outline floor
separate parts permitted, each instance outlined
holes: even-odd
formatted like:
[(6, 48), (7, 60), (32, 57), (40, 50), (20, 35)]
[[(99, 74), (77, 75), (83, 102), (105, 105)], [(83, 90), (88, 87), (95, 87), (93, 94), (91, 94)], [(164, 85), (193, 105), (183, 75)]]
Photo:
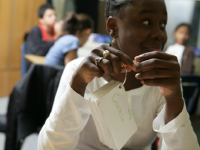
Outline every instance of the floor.
[[(25, 139), (25, 141), (22, 147), (22, 150), (37, 150), (37, 140), (38, 136), (37, 134), (33, 134), (31, 135)], [(195, 132), (198, 138), (199, 144), (200, 142), (200, 116), (198, 117), (191, 117), (192, 124)], [(8, 98), (6, 97), (2, 98), (0, 98), (0, 114), (6, 114), (6, 111), (8, 103)], [(0, 150), (4, 150), (5, 135), (1, 133), (0, 134)]]

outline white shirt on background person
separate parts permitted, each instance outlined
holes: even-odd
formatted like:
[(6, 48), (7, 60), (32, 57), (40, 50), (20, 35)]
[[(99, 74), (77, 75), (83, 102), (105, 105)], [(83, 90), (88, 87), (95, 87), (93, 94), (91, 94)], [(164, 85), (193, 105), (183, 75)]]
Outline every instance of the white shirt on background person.
[(182, 59), (183, 53), (185, 49), (185, 46), (183, 45), (177, 44), (177, 43), (173, 45), (171, 45), (167, 48), (166, 53), (173, 55), (175, 55), (177, 58), (181, 68), (182, 63)]

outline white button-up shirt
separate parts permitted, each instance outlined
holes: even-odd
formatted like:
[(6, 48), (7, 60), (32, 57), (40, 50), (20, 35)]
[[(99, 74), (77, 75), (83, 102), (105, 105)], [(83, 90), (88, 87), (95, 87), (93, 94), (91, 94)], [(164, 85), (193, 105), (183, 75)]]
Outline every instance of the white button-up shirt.
[[(95, 91), (108, 82), (102, 78), (96, 78), (88, 84), (85, 94), (85, 98), (74, 91), (69, 84), (73, 74), (83, 59), (78, 59), (69, 63), (66, 67), (62, 76), (51, 114), (44, 125), (39, 135), (38, 144), (38, 150), (110, 150), (109, 148), (100, 143), (96, 128), (92, 116), (89, 106), (85, 99), (87, 95)], [(157, 135), (158, 132), (160, 136), (161, 150), (200, 150), (197, 140), (197, 138), (190, 123), (189, 116), (184, 105), (182, 112), (173, 120), (166, 125), (165, 124), (165, 98), (161, 94), (158, 87), (144, 86), (137, 89), (126, 91), (129, 103), (132, 110), (132, 113), (138, 128), (137, 132), (129, 139), (123, 149), (140, 150), (150, 150), (151, 146)]]

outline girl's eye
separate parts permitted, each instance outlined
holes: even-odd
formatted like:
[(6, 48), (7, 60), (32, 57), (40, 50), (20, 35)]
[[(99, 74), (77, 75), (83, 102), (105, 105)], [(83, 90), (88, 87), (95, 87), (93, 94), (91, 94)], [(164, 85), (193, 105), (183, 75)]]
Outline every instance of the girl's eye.
[(164, 24), (163, 22), (161, 25), (162, 28), (165, 28), (166, 26), (165, 22)]
[(143, 21), (143, 24), (148, 25), (150, 25), (150, 21)]

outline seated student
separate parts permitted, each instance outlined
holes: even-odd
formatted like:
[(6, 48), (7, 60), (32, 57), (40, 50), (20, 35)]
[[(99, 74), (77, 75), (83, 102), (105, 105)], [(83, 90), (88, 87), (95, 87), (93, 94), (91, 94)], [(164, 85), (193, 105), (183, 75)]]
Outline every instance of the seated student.
[[(133, 115), (138, 129), (135, 133), (124, 146), (123, 149), (136, 150), (150, 150), (158, 132), (161, 136), (160, 142), (161, 146), (161, 150), (200, 150), (196, 136), (191, 125), (182, 95), (180, 84), (180, 66), (175, 56), (162, 52), (167, 39), (165, 27), (167, 23), (167, 12), (164, 0), (107, 0), (106, 13), (106, 22), (107, 31), (113, 39), (113, 47), (104, 44), (91, 51), (87, 57), (81, 59), (77, 59), (71, 62), (65, 67), (55, 99), (53, 108), (49, 117), (46, 121), (39, 135), (38, 142), (38, 150), (111, 150), (101, 143), (98, 136), (96, 128), (90, 108), (85, 99), (87, 95), (97, 90), (104, 85), (108, 83), (111, 79), (123, 82), (125, 76), (124, 71), (121, 67), (121, 62), (127, 65), (128, 74), (126, 82), (124, 86), (131, 109)], [(104, 50), (108, 50), (110, 54), (102, 59)], [(133, 60), (138, 61), (138, 66), (134, 65)]]
[[(77, 58), (77, 50), (79, 46), (83, 46), (88, 39), (89, 36), (91, 32), (92, 26), (92, 21), (90, 17), (84, 14), (80, 14), (68, 13), (66, 17), (63, 22), (59, 22), (59, 23), (55, 25), (56, 32), (59, 33), (59, 30), (61, 30), (61, 36), (50, 49), (45, 58), (45, 64), (57, 66), (57, 65), (61, 66), (65, 66), (66, 64), (72, 60)], [(62, 27), (61, 28), (61, 29), (58, 28)]]
[(166, 51), (166, 53), (171, 54), (176, 56), (180, 65), (181, 69), (181, 75), (184, 74), (191, 74), (193, 70), (192, 71), (193, 67), (194, 53), (192, 49), (192, 47), (186, 46), (186, 43), (190, 36), (191, 32), (191, 30), (190, 25), (186, 24), (181, 24), (179, 25), (178, 25), (174, 33), (175, 38), (176, 42), (175, 44), (168, 47)]
[(27, 45), (26, 50), (27, 48), (27, 54), (33, 54), (41, 56), (45, 56), (46, 55), (50, 48), (54, 43), (54, 25), (56, 21), (56, 17), (54, 9), (51, 5), (47, 4), (42, 6), (41, 6), (38, 11), (39, 23), (41, 23), (37, 26), (33, 27), (29, 34), (27, 41)]

